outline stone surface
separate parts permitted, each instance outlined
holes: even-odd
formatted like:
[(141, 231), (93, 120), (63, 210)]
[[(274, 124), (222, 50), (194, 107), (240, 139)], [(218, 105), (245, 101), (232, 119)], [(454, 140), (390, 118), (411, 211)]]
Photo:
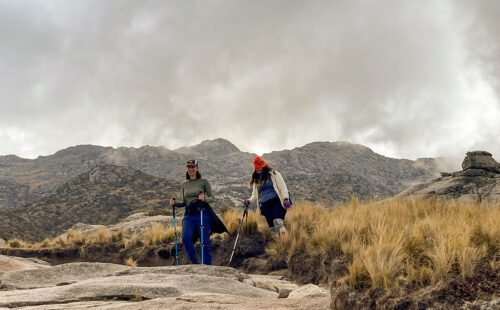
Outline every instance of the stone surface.
[(4, 273), (13, 272), (24, 270), (30, 270), (43, 269), (50, 268), (50, 266), (47, 262), (34, 258), (24, 258), (0, 255), (0, 279), (2, 278)]
[[(289, 299), (250, 298), (235, 295), (217, 294), (191, 294), (178, 297), (167, 297), (138, 302), (108, 301), (95, 301), (75, 302), (60, 304), (44, 305), (15, 308), (21, 310), (64, 310), (68, 309), (77, 310), (163, 310), (167, 309), (176, 310), (189, 310), (193, 309), (198, 310), (214, 309), (225, 310), (249, 310), (262, 309), (285, 310), (295, 309), (296, 310), (324, 310), (329, 309), (329, 297), (317, 298)], [(9, 308), (0, 308), (2, 310)]]
[(289, 294), (288, 298), (292, 299), (305, 298), (327, 297), (331, 296), (330, 295), (329, 291), (316, 285), (312, 284), (307, 284), (293, 291)]
[(251, 286), (234, 279), (201, 275), (192, 275), (158, 274), (145, 273), (136, 275), (120, 276), (112, 276), (90, 279), (63, 286), (23, 290), (7, 291), (0, 291), (0, 307), (15, 307), (27, 305), (53, 304), (77, 301), (110, 299), (114, 298), (121, 299), (131, 299), (137, 296), (147, 299), (166, 297), (178, 297), (184, 295), (198, 293), (207, 293), (228, 294), (256, 298), (277, 298), (278, 294)]
[(2, 278), (2, 284), (6, 290), (0, 292), (0, 307), (10, 307), (33, 306), (84, 301), (99, 301), (107, 299), (129, 300), (138, 299), (152, 299), (166, 297), (176, 297), (194, 294), (226, 294), (254, 298), (268, 298), (275, 299), (279, 296), (277, 292), (263, 289), (243, 282), (248, 276), (230, 267), (193, 265), (157, 267), (140, 267), (132, 268), (120, 265), (96, 263), (71, 263), (57, 266), (42, 270), (29, 270), (5, 273)]
[(92, 263), (83, 262), (79, 263), (72, 263), (60, 265), (49, 268), (29, 270), (24, 270), (6, 273), (1, 278), (2, 287), (12, 289), (19, 289), (38, 288), (55, 286), (67, 283), (73, 283), (82, 280), (101, 277), (113, 274), (118, 272), (127, 270), (131, 268), (123, 265), (100, 263)]
[(329, 301), (328, 294), (324, 295), (325, 290), (314, 285), (298, 286), (285, 280), (280, 276), (246, 275), (231, 267), (192, 265), (153, 267), (137, 267), (133, 268), (119, 265), (96, 263), (71, 263), (52, 267), (45, 265), (44, 269), (7, 272), (2, 276), (2, 284), (6, 284), (0, 292), (0, 310), (11, 308), (39, 310), (58, 309), (121, 309), (262, 309), (328, 309)]
[(0, 247), (5, 245), (5, 243), (6, 243), (4, 239), (0, 238)]

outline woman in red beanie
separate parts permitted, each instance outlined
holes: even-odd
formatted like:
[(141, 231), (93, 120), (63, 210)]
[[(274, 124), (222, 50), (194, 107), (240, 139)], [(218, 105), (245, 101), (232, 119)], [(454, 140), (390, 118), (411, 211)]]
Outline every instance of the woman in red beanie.
[(281, 174), (271, 167), (267, 165), (262, 157), (256, 156), (254, 160), (254, 170), (249, 181), (248, 186), (253, 189), (251, 197), (245, 201), (245, 205), (252, 203), (258, 203), (262, 215), (264, 215), (274, 237), (287, 232), (283, 223), (287, 209), (291, 206), (291, 202), (289, 198), (289, 193), (287, 187)]

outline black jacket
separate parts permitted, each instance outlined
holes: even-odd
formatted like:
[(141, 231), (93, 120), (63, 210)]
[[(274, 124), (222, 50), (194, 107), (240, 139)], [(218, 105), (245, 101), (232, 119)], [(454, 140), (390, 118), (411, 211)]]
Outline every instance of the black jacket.
[[(185, 215), (189, 214), (193, 214), (195, 211), (198, 215), (200, 208), (204, 208), (202, 209), (209, 214), (211, 230), (210, 234), (217, 233), (223, 233), (228, 231), (224, 224), (216, 214), (212, 208), (209, 204), (200, 200), (195, 201), (190, 203), (186, 206), (186, 210)], [(200, 233), (198, 229), (196, 229), (193, 235), (193, 243), (199, 239), (199, 233)]]

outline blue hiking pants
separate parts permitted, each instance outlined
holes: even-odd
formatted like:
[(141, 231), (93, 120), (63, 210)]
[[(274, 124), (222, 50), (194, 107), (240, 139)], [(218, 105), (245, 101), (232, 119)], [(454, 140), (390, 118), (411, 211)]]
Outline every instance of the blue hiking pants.
[[(190, 259), (191, 263), (198, 264), (197, 253), (192, 239), (194, 234), (197, 230), (197, 235), (200, 236), (201, 234), (200, 227), (201, 223), (200, 212), (195, 213), (187, 214), (183, 218), (182, 237), (182, 241)], [(204, 256), (203, 263), (207, 265), (212, 265), (212, 258), (210, 238), (211, 225), (210, 224), (210, 218), (207, 211), (205, 209), (203, 212), (203, 223), (204, 227), (203, 232), (204, 252)]]

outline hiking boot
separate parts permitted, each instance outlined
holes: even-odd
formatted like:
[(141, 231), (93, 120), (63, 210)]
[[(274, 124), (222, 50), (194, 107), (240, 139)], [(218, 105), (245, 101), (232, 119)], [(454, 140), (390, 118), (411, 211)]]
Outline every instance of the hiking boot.
[(284, 223), (282, 219), (274, 219), (273, 222), (274, 228), (276, 232), (277, 233), (281, 235), (286, 235), (286, 229), (284, 225)]

